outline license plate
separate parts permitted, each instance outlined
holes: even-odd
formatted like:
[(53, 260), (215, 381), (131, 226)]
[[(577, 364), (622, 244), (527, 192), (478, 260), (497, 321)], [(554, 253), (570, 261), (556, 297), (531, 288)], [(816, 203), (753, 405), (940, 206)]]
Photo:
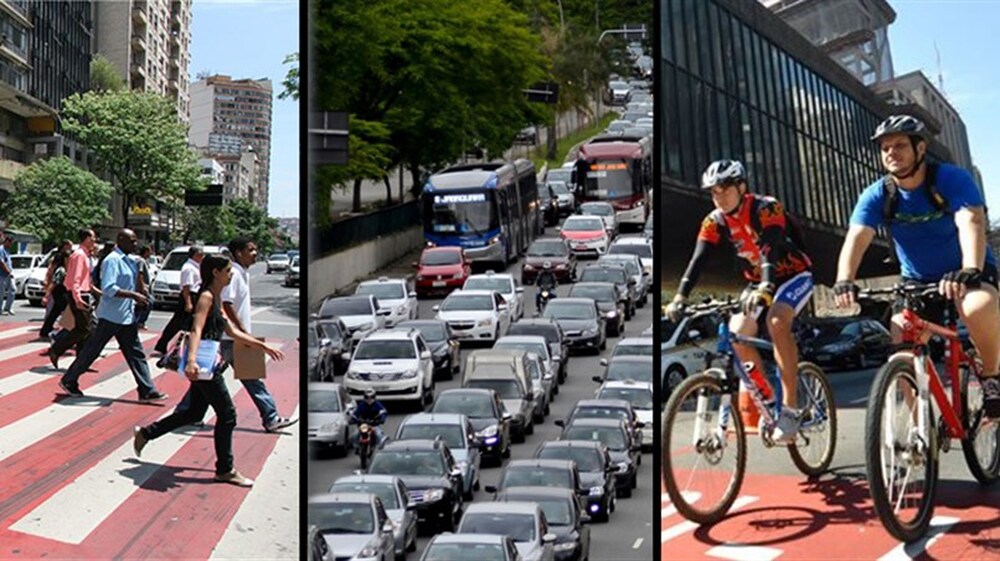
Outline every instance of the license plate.
[(386, 391), (390, 389), (391, 388), (387, 385), (374, 385), (373, 388), (377, 391)]
[(444, 281), (433, 281), (432, 284), (433, 287), (441, 287), (446, 286), (446, 282)]
[(576, 244), (574, 245), (575, 249), (586, 249), (588, 248), (587, 244)]
[(831, 355), (817, 355), (817, 360), (823, 361), (827, 361), (831, 359), (832, 358)]

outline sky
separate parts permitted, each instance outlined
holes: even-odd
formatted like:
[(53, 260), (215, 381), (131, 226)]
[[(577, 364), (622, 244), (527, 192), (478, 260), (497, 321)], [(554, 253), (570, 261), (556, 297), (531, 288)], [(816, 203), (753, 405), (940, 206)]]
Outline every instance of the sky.
[(939, 74), (935, 44), (940, 55), (940, 67), (946, 98), (958, 111), (966, 126), (973, 162), (981, 171), (987, 206), (994, 221), (1000, 214), (1000, 160), (996, 157), (1000, 150), (1000, 63), (996, 41), (997, 25), (1000, 20), (1000, 0), (890, 0), (890, 4), (897, 14), (896, 20), (888, 27), (894, 74), (900, 75), (919, 69), (937, 86)]
[(299, 217), (299, 102), (290, 99), (279, 100), (277, 96), (283, 89), (281, 83), (291, 65), (282, 64), (286, 56), (299, 50), (299, 0), (193, 0), (190, 78), (193, 82), (200, 72), (228, 75), (236, 79), (271, 79), (274, 92), (272, 110), (269, 215), (275, 217)]

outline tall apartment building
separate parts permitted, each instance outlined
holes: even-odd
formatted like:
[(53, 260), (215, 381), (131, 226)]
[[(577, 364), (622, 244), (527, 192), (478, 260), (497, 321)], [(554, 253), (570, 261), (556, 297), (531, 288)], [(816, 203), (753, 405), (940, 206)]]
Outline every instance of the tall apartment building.
[[(234, 79), (225, 75), (214, 75), (201, 78), (191, 84), (191, 122), (189, 137), (191, 144), (204, 150), (216, 157), (226, 154), (238, 156), (245, 151), (245, 146), (251, 146), (259, 159), (255, 188), (248, 193), (249, 200), (261, 208), (267, 208), (269, 192), (269, 173), (273, 83), (268, 79)], [(238, 145), (234, 139), (239, 139), (243, 142)]]
[(189, 78), (192, 0), (114, 0), (95, 2), (96, 42), (95, 51), (106, 57), (125, 79), (130, 89), (161, 94), (176, 102), (180, 121), (187, 125), (190, 115)]

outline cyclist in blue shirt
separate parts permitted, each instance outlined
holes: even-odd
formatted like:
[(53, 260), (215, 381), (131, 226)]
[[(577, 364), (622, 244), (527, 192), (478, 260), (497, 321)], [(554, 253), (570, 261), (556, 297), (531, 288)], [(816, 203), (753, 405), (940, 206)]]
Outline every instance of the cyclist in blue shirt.
[[(996, 259), (986, 242), (985, 201), (971, 175), (964, 169), (948, 164), (929, 164), (926, 160), (929, 134), (922, 121), (906, 115), (894, 115), (880, 124), (872, 138), (879, 145), (882, 163), (890, 174), (868, 186), (861, 195), (853, 212), (838, 262), (837, 282), (834, 287), (837, 306), (848, 306), (854, 303), (858, 288), (853, 282), (862, 258), (880, 226), (888, 226), (904, 281), (939, 282), (939, 293), (953, 301), (983, 362), (983, 410), (988, 417), (1000, 418), (1000, 379), (997, 375), (1000, 362), (1000, 304)], [(892, 322), (892, 332), (895, 343), (901, 340), (901, 313), (897, 304)], [(928, 319), (939, 323), (943, 307), (920, 314)]]

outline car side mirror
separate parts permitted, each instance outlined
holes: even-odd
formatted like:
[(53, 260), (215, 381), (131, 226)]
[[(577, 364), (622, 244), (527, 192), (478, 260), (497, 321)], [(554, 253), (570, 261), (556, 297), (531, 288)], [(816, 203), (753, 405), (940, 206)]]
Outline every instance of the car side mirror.
[(512, 418), (512, 414), (506, 411), (503, 411), (501, 419), (503, 421), (510, 421)]
[(320, 346), (330, 346), (332, 343), (331, 339), (327, 338), (322, 338), (320, 341)]
[(634, 424), (635, 427), (640, 429), (645, 427), (645, 423), (641, 421), (636, 421)]
[(432, 311), (437, 312), (441, 311), (440, 310), (440, 305), (435, 305), (433, 306), (432, 307)]
[(548, 533), (543, 536), (542, 540), (543, 544), (554, 544), (557, 538), (556, 534), (552, 533)]
[(608, 366), (608, 360), (605, 358), (601, 358), (599, 362), (600, 365), (605, 367)]
[(411, 267), (415, 268), (419, 268), (419, 263), (415, 261), (413, 262), (411, 262)]
[(426, 360), (431, 359), (433, 354), (429, 351), (424, 350), (420, 355), (420, 358)]
[(565, 421), (563, 420), (555, 420), (554, 423), (557, 426), (565, 428)]
[(457, 467), (455, 467), (450, 472), (451, 476), (458, 477), (462, 476), (463, 473), (461, 468)]
[(553, 355), (553, 361), (557, 362), (561, 362), (562, 358), (560, 355)]
[(592, 379), (594, 382), (599, 383), (603, 383), (604, 379), (600, 376), (593, 376)]
[(341, 356), (342, 360), (348, 361), (352, 358), (351, 357), (350, 353), (344, 352), (346, 353), (342, 353)]
[(484, 488), (486, 492), (494, 494), (497, 493), (498, 490), (496, 486), (488, 485), (487, 484)]
[(629, 287), (630, 286), (635, 286), (636, 284), (636, 283), (635, 279), (630, 278), (627, 283)]
[(508, 304), (501, 304), (498, 306), (498, 310), (503, 311), (510, 309)]
[(391, 309), (385, 308), (381, 308), (375, 313), (380, 316), (387, 316), (391, 315)]
[(701, 333), (700, 331), (696, 329), (691, 329), (687, 334), (689, 339), (697, 339), (701, 337)]
[(355, 475), (365, 475), (365, 474), (364, 470), (358, 469), (352, 471), (352, 473)]
[(417, 507), (416, 503), (407, 503), (405, 507), (406, 510), (410, 511), (414, 511), (418, 508)]
[(524, 293), (524, 287), (518, 287), (516, 288), (515, 289), (515, 293)]
[(392, 521), (386, 521), (382, 528), (383, 532), (390, 533), (394, 532), (394, 525)]
[(580, 519), (580, 523), (583, 524), (588, 524), (592, 522), (592, 518), (589, 515), (585, 514), (581, 514)]
[(409, 291), (408, 293), (408, 297), (411, 298), (416, 298), (417, 296), (416, 292), (414, 291)]

